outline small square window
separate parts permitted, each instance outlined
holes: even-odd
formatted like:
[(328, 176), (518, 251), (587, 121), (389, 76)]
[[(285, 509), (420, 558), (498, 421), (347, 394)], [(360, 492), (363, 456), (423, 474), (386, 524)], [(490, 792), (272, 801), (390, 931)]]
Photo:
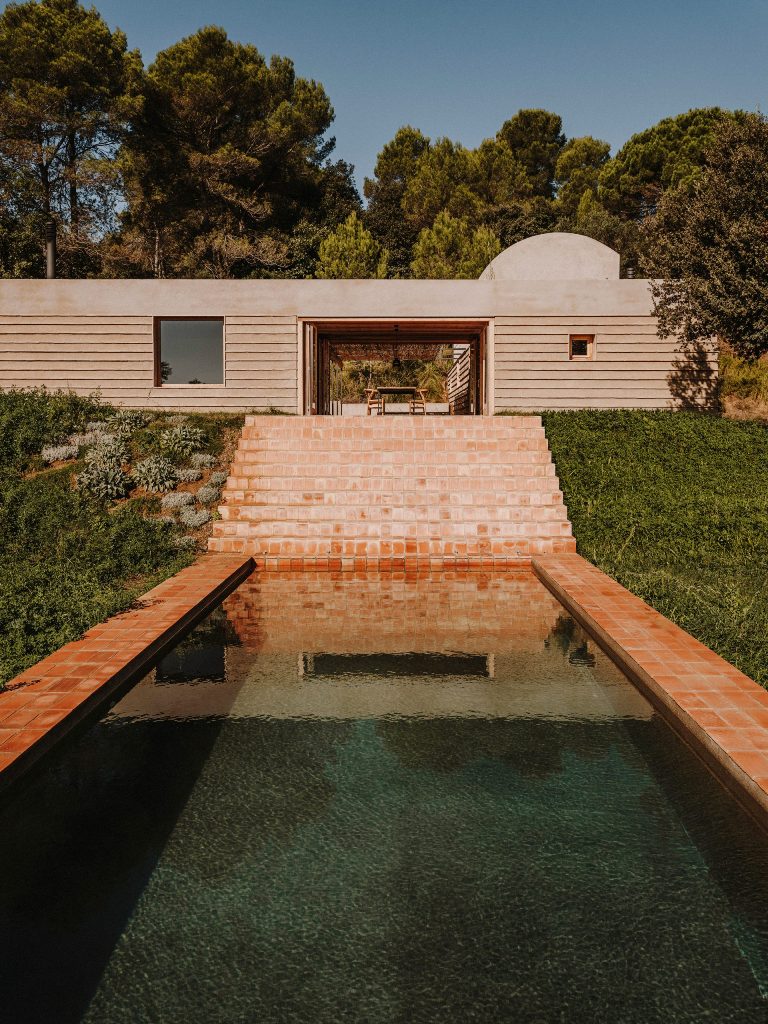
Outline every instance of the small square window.
[(171, 385), (221, 385), (224, 381), (223, 373), (224, 323), (223, 318), (157, 318), (155, 322), (155, 340), (156, 386)]
[(594, 348), (594, 335), (570, 335), (569, 340), (569, 358), (573, 360), (585, 360), (593, 358)]

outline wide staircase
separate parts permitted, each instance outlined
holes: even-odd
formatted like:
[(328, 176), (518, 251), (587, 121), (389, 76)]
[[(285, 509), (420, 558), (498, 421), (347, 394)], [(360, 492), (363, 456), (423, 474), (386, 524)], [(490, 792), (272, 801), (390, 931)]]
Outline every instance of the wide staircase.
[(249, 553), (263, 568), (383, 568), (414, 564), (437, 566), (509, 566), (522, 564), (537, 555), (575, 551), (575, 544), (541, 420), (538, 416), (486, 417), (391, 417), (247, 417), (223, 496), (223, 504), (209, 544), (211, 551)]

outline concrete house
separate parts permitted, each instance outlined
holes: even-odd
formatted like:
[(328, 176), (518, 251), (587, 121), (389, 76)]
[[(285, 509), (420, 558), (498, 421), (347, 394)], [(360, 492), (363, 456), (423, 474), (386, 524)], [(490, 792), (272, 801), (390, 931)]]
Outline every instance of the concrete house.
[(85, 394), (98, 391), (106, 401), (127, 407), (256, 411), (271, 408), (298, 414), (332, 414), (346, 411), (332, 394), (332, 367), (348, 359), (427, 358), (449, 345), (455, 360), (447, 381), (451, 412), (489, 416), (499, 411), (592, 408), (670, 408), (707, 403), (716, 373), (709, 353), (695, 362), (678, 352), (675, 340), (658, 338), (648, 280), (620, 279), (618, 253), (580, 234), (552, 233), (527, 238), (498, 255), (477, 281), (369, 280), (0, 280), (0, 387), (47, 386)]

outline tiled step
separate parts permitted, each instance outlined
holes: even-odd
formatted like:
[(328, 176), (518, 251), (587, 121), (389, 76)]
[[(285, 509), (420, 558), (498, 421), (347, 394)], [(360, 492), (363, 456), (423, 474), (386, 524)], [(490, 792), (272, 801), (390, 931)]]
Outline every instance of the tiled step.
[(221, 513), (209, 545), (213, 550), (251, 554), (264, 564), (287, 568), (286, 562), (323, 565), (328, 562), (354, 562), (355, 567), (405, 559), (492, 564), (529, 560), (532, 555), (574, 551), (575, 546), (540, 417), (475, 418), (369, 417), (352, 421), (329, 417), (248, 417), (227, 481)]

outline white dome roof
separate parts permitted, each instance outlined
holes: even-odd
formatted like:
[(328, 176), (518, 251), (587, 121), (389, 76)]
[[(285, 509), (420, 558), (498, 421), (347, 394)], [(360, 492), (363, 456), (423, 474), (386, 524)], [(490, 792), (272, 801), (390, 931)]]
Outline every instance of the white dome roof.
[(582, 279), (597, 280), (601, 279), (614, 280), (620, 277), (620, 258), (618, 253), (607, 246), (587, 236), (563, 232), (550, 232), (529, 237), (511, 246), (498, 255), (486, 268), (481, 275), (480, 280), (569, 280)]

